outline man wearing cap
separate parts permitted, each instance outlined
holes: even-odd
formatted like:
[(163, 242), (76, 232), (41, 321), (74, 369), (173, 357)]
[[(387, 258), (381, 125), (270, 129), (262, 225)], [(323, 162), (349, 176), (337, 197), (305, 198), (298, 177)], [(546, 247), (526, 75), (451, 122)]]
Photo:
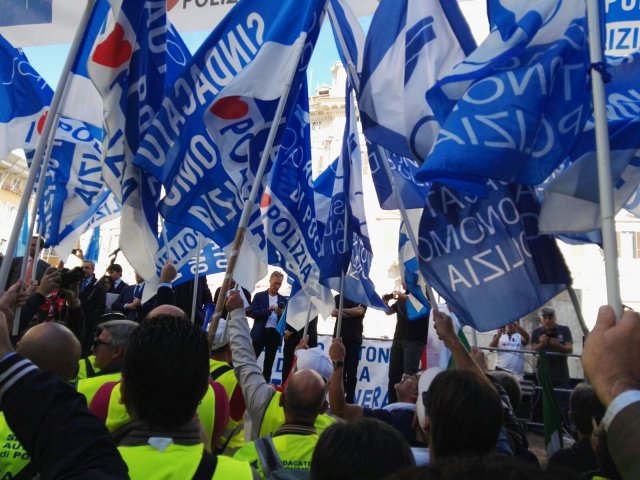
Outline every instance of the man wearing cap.
[[(234, 370), (240, 384), (246, 403), (246, 407), (251, 419), (251, 426), (250, 439), (256, 439), (275, 432), (285, 421), (284, 413), (280, 399), (282, 394), (266, 381), (257, 363), (253, 349), (249, 327), (245, 313), (243, 301), (238, 292), (234, 291), (229, 296), (226, 303), (226, 307), (228, 311), (229, 333), (234, 364)], [(319, 347), (306, 350), (302, 349), (297, 351), (296, 369), (310, 369), (316, 372), (327, 382), (332, 374), (331, 360), (325, 355)], [(316, 418), (315, 427), (319, 434), (335, 420), (326, 414), (321, 414)]]
[[(556, 324), (555, 310), (552, 307), (546, 306), (540, 310), (540, 315), (542, 326), (536, 329), (532, 333), (532, 343), (531, 348), (536, 351), (556, 352), (564, 355), (548, 355), (549, 375), (554, 388), (566, 389), (571, 388), (567, 357), (563, 354), (571, 354), (573, 351), (573, 344), (571, 330), (566, 326)], [(568, 392), (562, 392), (554, 391), (560, 405), (561, 414), (567, 423), (568, 417), (567, 413), (569, 396)]]
[[(532, 349), (536, 351), (543, 351), (556, 352), (564, 354), (571, 354), (573, 351), (573, 344), (571, 330), (566, 326), (556, 324), (555, 310), (551, 307), (545, 306), (540, 310), (540, 314), (542, 326), (536, 329), (532, 333)], [(551, 379), (554, 387), (568, 387), (570, 380), (567, 357), (563, 355), (548, 355), (548, 361)]]

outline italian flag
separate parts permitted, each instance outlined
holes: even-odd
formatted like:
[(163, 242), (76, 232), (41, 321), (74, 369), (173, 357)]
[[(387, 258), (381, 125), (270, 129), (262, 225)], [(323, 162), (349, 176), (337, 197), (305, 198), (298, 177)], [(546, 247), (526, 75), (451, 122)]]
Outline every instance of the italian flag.
[(550, 377), (547, 357), (545, 352), (541, 351), (539, 357), (538, 369), (539, 379), (542, 389), (543, 411), (544, 432), (547, 457), (548, 458), (556, 451), (562, 448), (562, 419), (557, 400), (554, 394), (552, 383)]

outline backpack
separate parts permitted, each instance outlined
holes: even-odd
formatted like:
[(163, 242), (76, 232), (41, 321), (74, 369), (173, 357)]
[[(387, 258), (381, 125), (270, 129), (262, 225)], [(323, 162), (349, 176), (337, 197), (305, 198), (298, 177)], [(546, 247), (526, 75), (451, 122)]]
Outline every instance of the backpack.
[(281, 460), (274, 446), (270, 435), (261, 438), (254, 441), (259, 461), (262, 467), (266, 479), (271, 480), (305, 480), (309, 478), (310, 473), (308, 470), (296, 469), (285, 469), (282, 464)]

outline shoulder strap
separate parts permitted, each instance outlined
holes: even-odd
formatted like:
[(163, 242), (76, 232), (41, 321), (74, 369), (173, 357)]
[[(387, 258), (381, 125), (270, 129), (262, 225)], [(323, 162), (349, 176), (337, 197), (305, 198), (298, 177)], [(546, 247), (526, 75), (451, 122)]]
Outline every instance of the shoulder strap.
[(211, 480), (213, 477), (216, 469), (217, 463), (217, 456), (211, 454), (204, 449), (199, 465), (192, 478), (194, 480)]
[(269, 478), (272, 472), (284, 469), (283, 468), (281, 461), (274, 446), (270, 435), (255, 440), (255, 445), (259, 460), (263, 469), (265, 478)]
[(210, 375), (211, 379), (215, 381), (221, 376), (225, 373), (230, 371), (234, 368), (230, 365), (227, 364), (220, 367), (213, 371)]
[(84, 358), (86, 372), (87, 378), (89, 378), (95, 376), (95, 371), (93, 366), (92, 363), (89, 358)]
[(90, 403), (89, 408), (102, 422), (106, 422), (108, 415), (108, 410), (112, 391), (119, 382), (115, 381), (116, 382), (107, 382), (100, 387), (96, 392)]

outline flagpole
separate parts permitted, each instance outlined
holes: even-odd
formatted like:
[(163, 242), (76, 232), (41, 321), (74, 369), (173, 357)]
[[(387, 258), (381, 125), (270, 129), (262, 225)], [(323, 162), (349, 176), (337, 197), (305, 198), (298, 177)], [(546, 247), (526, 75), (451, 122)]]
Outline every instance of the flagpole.
[[(407, 229), (407, 235), (414, 251), (416, 258), (419, 258), (418, 242), (410, 222), (403, 202), (398, 192), (398, 188), (388, 163), (387, 155), (380, 146), (376, 144), (376, 147), (381, 158), (385, 173), (391, 186), (397, 205)], [(357, 73), (357, 69), (353, 62), (345, 43), (344, 38), (340, 29), (334, 29), (342, 50), (348, 61), (349, 76), (356, 91), (360, 92), (360, 80)], [(439, 311), (433, 290), (420, 269), (418, 269), (418, 273), (424, 282), (427, 296), (432, 308), (435, 313)], [(335, 13), (332, 5), (329, 1), (326, 8), (329, 16), (335, 18)]]
[[(256, 173), (249, 197), (243, 207), (240, 218), (239, 223), (228, 260), (224, 278), (220, 289), (219, 298), (226, 298), (226, 293), (234, 272), (237, 261), (238, 254), (243, 242), (246, 230), (268, 162), (280, 121), (281, 120), (293, 80), (297, 71), (298, 62), (292, 71), (286, 85), (286, 94), (281, 96), (270, 129), (269, 133)], [(218, 302), (209, 326), (208, 335), (209, 343), (213, 344), (224, 302)], [(306, 41), (307, 34), (303, 31), (301, 41), (294, 47), (295, 51), (295, 58), (300, 58)]]
[(7, 246), (7, 253), (0, 268), (0, 290), (4, 291), (18, 239), (21, 224), (27, 211), (30, 194), (34, 190), (35, 180), (43, 162), (43, 156), (57, 115), (58, 108), (67, 82), (70, 71), (96, 0), (88, 0), (77, 30), (61, 73), (59, 82), (53, 97), (36, 149), (32, 164), (25, 184), (23, 196), (19, 205), (14, 224)]
[(199, 282), (199, 275), (201, 244), (201, 235), (198, 231), (197, 238), (197, 243), (196, 266), (196, 270), (193, 282), (193, 291), (191, 309), (191, 323), (194, 324), (195, 320), (196, 307), (198, 286)]
[(622, 304), (620, 292), (615, 230), (615, 216), (613, 186), (610, 161), (610, 152), (605, 97), (605, 91), (602, 71), (592, 67), (598, 65), (604, 65), (601, 43), (600, 28), (600, 17), (598, 0), (587, 0), (587, 12), (590, 56), (591, 64), (592, 91), (594, 111), (596, 144), (601, 218), (601, 226), (604, 254), (607, 294), (607, 300), (615, 312), (618, 319), (622, 313)]
[(302, 339), (304, 340), (307, 337), (308, 333), (308, 329), (310, 321), (311, 314), (312, 308), (312, 303), (313, 302), (309, 301), (306, 323), (304, 328), (303, 333)]
[[(345, 273), (346, 272), (342, 271), (340, 281), (340, 298), (338, 312), (338, 316), (336, 322), (336, 329), (335, 338), (340, 338), (341, 334), (342, 321), (343, 317), (344, 290), (345, 278)], [(346, 250), (348, 238), (349, 226), (349, 209), (345, 207), (344, 220), (344, 227), (343, 242)], [(344, 173), (344, 166), (343, 168), (343, 175)]]

